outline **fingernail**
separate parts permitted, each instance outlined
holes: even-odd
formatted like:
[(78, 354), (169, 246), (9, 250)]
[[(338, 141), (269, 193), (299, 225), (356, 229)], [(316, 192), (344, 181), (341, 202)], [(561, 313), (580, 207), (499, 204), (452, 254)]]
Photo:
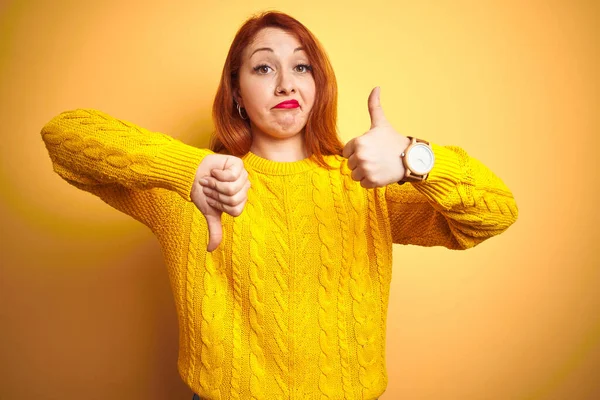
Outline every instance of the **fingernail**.
[(199, 182), (203, 185), (207, 185), (208, 183), (207, 179), (203, 179), (205, 178), (201, 179), (200, 180)]

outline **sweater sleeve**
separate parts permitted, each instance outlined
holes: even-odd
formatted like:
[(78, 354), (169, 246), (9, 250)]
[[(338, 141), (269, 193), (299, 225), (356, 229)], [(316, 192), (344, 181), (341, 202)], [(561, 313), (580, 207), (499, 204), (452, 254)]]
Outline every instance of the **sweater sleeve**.
[(206, 155), (214, 153), (210, 150), (193, 147), (162, 133), (149, 131), (130, 122), (117, 119), (101, 111), (90, 109), (78, 109), (63, 112), (51, 119), (41, 130), (41, 135), (48, 151), (55, 172), (65, 180), (76, 187), (100, 197), (104, 202), (136, 219), (155, 231), (161, 222), (162, 213), (166, 212), (165, 202), (168, 202), (164, 189), (177, 193), (186, 201), (191, 201), (190, 193), (198, 166)]
[(386, 186), (385, 193), (393, 242), (400, 244), (411, 244), (423, 246), (443, 246), (450, 249), (468, 249), (493, 236), (500, 234), (516, 221), (518, 214), (518, 209), (512, 193), (502, 180), (478, 160), (468, 155), (462, 148), (455, 146), (442, 146), (432, 143), (435, 159), (434, 167), (425, 181), (407, 183), (403, 185), (391, 184)]

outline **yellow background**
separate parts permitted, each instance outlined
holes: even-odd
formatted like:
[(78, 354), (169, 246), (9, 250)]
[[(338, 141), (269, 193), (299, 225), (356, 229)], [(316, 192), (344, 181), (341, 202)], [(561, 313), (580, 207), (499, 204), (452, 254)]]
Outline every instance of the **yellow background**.
[(459, 145), (490, 168), (514, 191), (520, 218), (506, 232), (466, 251), (395, 245), (387, 344), (388, 389), (381, 400), (503, 400), (507, 399), (588, 400), (600, 398), (600, 295), (598, 185), (600, 82), (599, 8), (597, 1), (441, 1), (433, 2), (399, 1), (334, 2), (316, 1), (188, 1), (124, 2), (119, 0), (88, 2), (62, 1), (5, 1), (0, 4), (0, 215), (1, 221), (0, 338), (0, 399), (191, 399), (191, 392), (176, 373), (177, 323), (167, 275), (157, 240), (145, 226), (63, 181), (53, 170), (39, 131), (58, 112), (76, 108), (95, 108), (199, 147), (206, 147), (212, 128), (210, 108), (228, 48), (237, 29), (251, 13), (274, 8), (291, 14), (305, 24), (322, 42), (331, 59), (339, 83), (339, 127), (344, 142), (370, 129), (367, 101), (370, 90), (379, 84), (385, 113), (397, 131), (445, 145)]

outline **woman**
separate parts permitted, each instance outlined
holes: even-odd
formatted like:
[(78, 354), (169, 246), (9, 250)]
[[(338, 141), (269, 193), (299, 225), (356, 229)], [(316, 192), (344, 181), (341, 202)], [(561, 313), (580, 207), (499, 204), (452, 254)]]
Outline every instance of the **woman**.
[(176, 303), (180, 335), (178, 371), (199, 399), (275, 399), (286, 398), (377, 399), (386, 389), (385, 332), (392, 263), (392, 243), (467, 249), (507, 229), (519, 215), (512, 193), (495, 174), (459, 147), (438, 145), (399, 135), (384, 117), (377, 87), (368, 98), (372, 129), (343, 146), (336, 133), (337, 86), (328, 58), (314, 36), (299, 22), (283, 13), (267, 12), (249, 19), (238, 31), (227, 57), (212, 112), (216, 128), (210, 150), (191, 147), (162, 133), (150, 131), (96, 110), (65, 111), (51, 120), (41, 131), (56, 172), (71, 184), (89, 192), (148, 226), (162, 245)]

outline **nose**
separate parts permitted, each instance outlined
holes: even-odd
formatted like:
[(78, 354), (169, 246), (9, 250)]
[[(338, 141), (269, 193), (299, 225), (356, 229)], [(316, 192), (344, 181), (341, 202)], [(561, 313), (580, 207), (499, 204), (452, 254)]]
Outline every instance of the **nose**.
[(295, 86), (294, 78), (292, 72), (284, 71), (279, 74), (279, 78), (277, 84), (276, 90), (277, 94), (287, 94), (292, 93), (296, 91)]

